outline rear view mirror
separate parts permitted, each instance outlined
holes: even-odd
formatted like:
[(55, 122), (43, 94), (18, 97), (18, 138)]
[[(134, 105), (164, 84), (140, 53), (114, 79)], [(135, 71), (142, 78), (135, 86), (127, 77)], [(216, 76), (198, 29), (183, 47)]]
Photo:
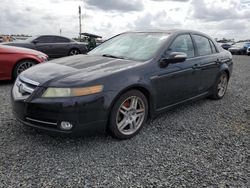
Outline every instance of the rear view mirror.
[(167, 58), (165, 58), (161, 59), (160, 63), (162, 67), (166, 67), (169, 64), (171, 64), (183, 62), (187, 59), (187, 54), (182, 52), (171, 52)]

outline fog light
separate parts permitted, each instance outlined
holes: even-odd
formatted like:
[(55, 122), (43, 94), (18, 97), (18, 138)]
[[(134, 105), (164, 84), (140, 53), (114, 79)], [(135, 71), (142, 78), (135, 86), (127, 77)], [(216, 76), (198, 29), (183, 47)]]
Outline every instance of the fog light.
[(63, 130), (71, 130), (73, 126), (72, 124), (68, 122), (62, 121), (60, 125), (60, 128)]

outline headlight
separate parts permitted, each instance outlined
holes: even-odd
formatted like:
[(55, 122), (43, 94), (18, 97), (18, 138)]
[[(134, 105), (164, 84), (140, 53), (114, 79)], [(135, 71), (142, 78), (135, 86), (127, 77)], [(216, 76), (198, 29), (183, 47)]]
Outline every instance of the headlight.
[(79, 88), (47, 88), (45, 92), (43, 93), (42, 97), (45, 98), (65, 97), (85, 96), (88, 95), (99, 93), (103, 91), (103, 85), (97, 85), (95, 86)]
[(47, 61), (48, 57), (47, 56), (42, 54), (38, 54), (37, 56), (40, 60), (41, 59), (45, 61)]

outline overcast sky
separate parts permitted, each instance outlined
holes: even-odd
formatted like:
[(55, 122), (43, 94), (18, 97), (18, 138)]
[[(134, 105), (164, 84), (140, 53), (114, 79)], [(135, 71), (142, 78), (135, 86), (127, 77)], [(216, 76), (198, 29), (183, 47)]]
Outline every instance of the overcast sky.
[(107, 38), (124, 31), (133, 30), (151, 29), (152, 28), (169, 29), (178, 28), (199, 30), (218, 38), (226, 37), (240, 39), (250, 39), (250, 0), (40, 0), (0, 0), (0, 34), (28, 34), (32, 35), (43, 34), (59, 34), (60, 28), (62, 29), (62, 34), (69, 37), (75, 37), (79, 34), (78, 7), (80, 4), (82, 8), (82, 31), (101, 35)]

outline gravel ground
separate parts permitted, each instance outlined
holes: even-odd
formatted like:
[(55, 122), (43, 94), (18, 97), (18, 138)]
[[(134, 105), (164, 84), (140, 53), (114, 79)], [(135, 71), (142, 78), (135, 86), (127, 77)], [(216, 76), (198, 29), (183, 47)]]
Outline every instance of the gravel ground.
[(250, 57), (244, 56), (234, 56), (234, 71), (229, 86), (228, 91), (224, 99), (219, 101), (214, 101), (207, 99), (177, 108), (165, 113), (150, 121), (135, 138), (124, 141), (118, 141), (106, 135), (101, 135), (93, 137), (75, 138), (67, 138), (45, 134), (21, 125), (15, 121), (12, 115), (9, 96), (12, 82), (0, 82), (0, 187), (131, 187), (234, 187), (250, 187), (250, 152), (249, 148), (250, 142)]

